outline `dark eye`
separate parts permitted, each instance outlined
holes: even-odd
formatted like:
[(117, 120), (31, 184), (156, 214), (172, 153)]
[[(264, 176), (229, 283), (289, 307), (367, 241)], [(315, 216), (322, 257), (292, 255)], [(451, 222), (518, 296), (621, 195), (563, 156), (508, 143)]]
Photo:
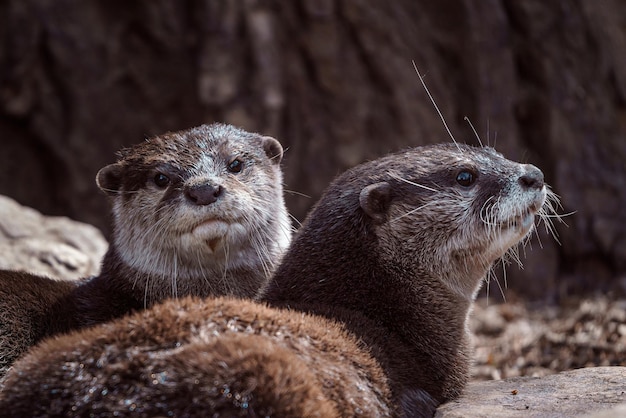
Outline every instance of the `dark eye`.
[(244, 164), (240, 159), (236, 158), (228, 164), (228, 171), (232, 173), (237, 173), (241, 172), (244, 166)]
[(165, 175), (161, 173), (157, 173), (154, 177), (153, 180), (156, 185), (160, 188), (164, 188), (168, 186), (170, 182), (170, 179)]
[(456, 179), (457, 183), (461, 185), (462, 186), (467, 187), (471, 185), (475, 182), (476, 176), (472, 172), (464, 170), (465, 171), (460, 171), (457, 175)]

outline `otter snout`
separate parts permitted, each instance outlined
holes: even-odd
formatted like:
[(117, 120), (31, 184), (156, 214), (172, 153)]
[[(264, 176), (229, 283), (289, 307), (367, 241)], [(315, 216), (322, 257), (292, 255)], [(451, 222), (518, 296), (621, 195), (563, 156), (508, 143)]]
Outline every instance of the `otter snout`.
[(217, 201), (220, 196), (222, 195), (224, 190), (222, 186), (214, 186), (210, 184), (200, 184), (202, 185), (186, 186), (184, 192), (186, 198), (194, 204), (199, 205), (208, 205), (213, 203)]
[(519, 177), (518, 181), (522, 188), (526, 190), (533, 189), (539, 190), (543, 189), (544, 185), (544, 176), (542, 171), (538, 168), (533, 165), (528, 164), (524, 166), (524, 173)]

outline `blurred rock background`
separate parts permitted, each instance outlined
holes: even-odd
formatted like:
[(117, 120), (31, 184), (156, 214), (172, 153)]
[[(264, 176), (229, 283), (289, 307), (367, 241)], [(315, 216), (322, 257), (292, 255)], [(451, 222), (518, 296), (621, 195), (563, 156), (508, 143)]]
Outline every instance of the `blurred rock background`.
[(74, 280), (99, 274), (100, 270), (100, 262), (109, 247), (100, 230), (91, 225), (74, 221), (66, 217), (45, 216), (31, 208), (20, 205), (12, 199), (0, 195), (0, 269), (26, 271), (60, 280)]
[[(288, 150), (284, 165), (290, 211), (301, 220), (334, 175), (360, 162), (406, 147), (450, 140), (410, 64), (415, 60), (457, 140), (474, 144), (478, 143), (464, 117), (469, 117), (482, 139), (512, 159), (537, 165), (562, 199), (567, 226), (556, 223), (560, 244), (543, 231), (525, 248), (524, 269), (508, 266), (505, 295), (519, 295), (524, 301), (558, 304), (573, 296), (603, 294), (615, 299), (626, 292), (626, 4), (621, 0), (531, 0), (519, 1), (487, 0), (395, 1), (325, 0), (309, 1), (201, 0), (76, 1), (4, 0), (0, 4), (0, 192), (47, 215), (62, 215), (98, 226), (108, 237), (108, 207), (93, 182), (97, 169), (115, 160), (114, 151), (153, 135), (218, 120), (277, 137)], [(492, 284), (492, 302), (501, 292)]]

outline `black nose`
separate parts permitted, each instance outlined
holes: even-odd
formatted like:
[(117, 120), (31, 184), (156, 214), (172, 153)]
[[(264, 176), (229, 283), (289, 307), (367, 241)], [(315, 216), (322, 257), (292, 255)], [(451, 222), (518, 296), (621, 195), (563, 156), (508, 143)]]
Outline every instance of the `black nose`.
[(223, 192), (223, 186), (213, 186), (208, 184), (204, 184), (198, 186), (186, 187), (185, 192), (185, 196), (192, 202), (197, 205), (208, 205), (214, 203), (220, 196)]
[(527, 165), (525, 168), (525, 173), (519, 178), (519, 182), (521, 186), (525, 189), (542, 189), (544, 186), (544, 176), (541, 170), (536, 167), (532, 165)]

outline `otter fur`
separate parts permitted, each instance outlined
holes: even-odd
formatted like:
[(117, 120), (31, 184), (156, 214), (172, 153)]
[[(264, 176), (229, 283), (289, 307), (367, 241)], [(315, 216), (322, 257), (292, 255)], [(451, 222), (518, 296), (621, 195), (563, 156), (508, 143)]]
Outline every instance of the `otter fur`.
[(0, 409), (19, 415), (155, 416), (271, 416), (290, 417), (389, 416), (420, 417), (432, 416), (438, 404), (459, 396), (468, 378), (470, 350), (467, 320), (474, 299), (492, 264), (533, 230), (535, 216), (552, 208), (542, 172), (534, 166), (510, 162), (492, 149), (446, 144), (408, 150), (357, 166), (336, 178), (310, 213), (272, 279), (256, 302), (228, 298), (169, 300), (146, 311), (87, 330), (44, 341), (14, 366), (0, 395)]
[[(13, 362), (44, 335), (53, 334), (64, 328), (61, 318), (50, 318), (50, 315), (59, 314), (51, 311), (51, 307), (74, 290), (76, 285), (74, 281), (58, 281), (45, 277), (36, 276), (25, 272), (11, 271), (0, 271), (0, 378), (4, 375)], [(59, 328), (53, 328), (54, 323), (59, 323)]]
[(211, 124), (155, 137), (120, 152), (118, 161), (103, 168), (97, 174), (97, 184), (110, 198), (112, 205), (113, 234), (111, 245), (103, 260), (100, 275), (73, 284), (10, 271), (0, 271), (0, 347), (1, 367), (6, 368), (25, 350), (45, 336), (103, 322), (146, 307), (169, 297), (223, 295), (253, 298), (274, 271), (290, 241), (291, 227), (284, 201), (280, 163), (284, 151), (276, 139), (221, 124)]

